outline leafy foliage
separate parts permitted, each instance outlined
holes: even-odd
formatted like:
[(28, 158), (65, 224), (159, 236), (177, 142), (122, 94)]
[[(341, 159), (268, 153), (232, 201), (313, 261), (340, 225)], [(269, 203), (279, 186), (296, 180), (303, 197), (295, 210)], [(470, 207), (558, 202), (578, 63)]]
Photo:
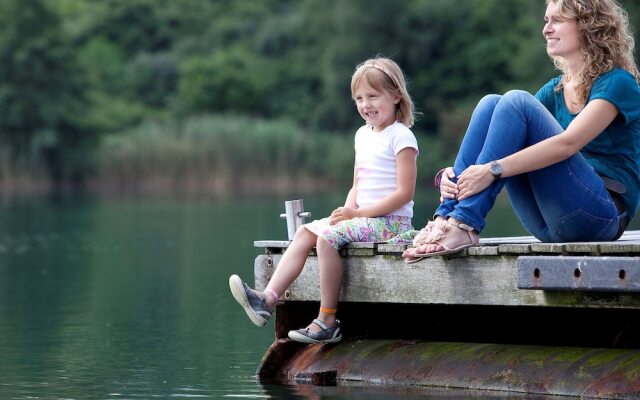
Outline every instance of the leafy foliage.
[(77, 66), (73, 52), (63, 31), (60, 18), (42, 2), (34, 0), (22, 1), (5, 1), (0, 3), (0, 24), (4, 27), (0, 36), (0, 141), (10, 149), (14, 162), (20, 162), (34, 156), (42, 158), (53, 180), (59, 181), (65, 178), (72, 180), (82, 180), (82, 167), (86, 160), (81, 152), (89, 149), (92, 140), (86, 115), (89, 105), (86, 101), (82, 77), (75, 73)]
[[(544, 3), (540, 0), (404, 0), (329, 0), (325, 2), (304, 0), (2, 0), (0, 10), (0, 139), (16, 159), (32, 157), (46, 161), (58, 180), (80, 175), (91, 169), (92, 150), (100, 134), (117, 132), (127, 136), (135, 126), (162, 116), (178, 122), (195, 115), (229, 113), (292, 121), (302, 129), (329, 131), (349, 136), (361, 122), (351, 101), (349, 83), (355, 64), (375, 55), (390, 56), (400, 64), (406, 74), (413, 99), (422, 115), (414, 129), (446, 143), (457, 144), (473, 105), (484, 94), (518, 88), (533, 91), (557, 73), (545, 53), (541, 32)], [(640, 15), (640, 6), (631, 0), (625, 0), (633, 24)]]

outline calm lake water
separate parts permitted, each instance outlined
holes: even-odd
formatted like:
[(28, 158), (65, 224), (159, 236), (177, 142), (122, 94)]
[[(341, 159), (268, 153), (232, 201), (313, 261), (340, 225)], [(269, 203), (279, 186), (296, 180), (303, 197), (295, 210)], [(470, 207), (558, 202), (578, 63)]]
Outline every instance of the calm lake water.
[[(259, 251), (253, 248), (253, 239), (286, 239), (286, 225), (278, 216), (284, 209), (284, 201), (299, 197), (295, 195), (263, 198), (206, 199), (155, 198), (39, 197), (14, 197), (0, 201), (0, 399), (256, 398), (345, 399), (370, 398), (452, 398), (454, 393), (413, 388), (388, 388), (372, 386), (313, 387), (307, 386), (265, 386), (257, 383), (254, 375), (259, 360), (273, 340), (273, 322), (261, 329), (253, 326), (228, 292), (228, 276), (234, 271), (250, 281), (253, 271), (253, 261)], [(506, 203), (491, 218), (487, 235), (520, 235), (524, 234)], [(343, 194), (305, 197), (305, 208), (319, 218), (343, 201)], [(434, 193), (417, 194), (416, 227), (432, 212)]]

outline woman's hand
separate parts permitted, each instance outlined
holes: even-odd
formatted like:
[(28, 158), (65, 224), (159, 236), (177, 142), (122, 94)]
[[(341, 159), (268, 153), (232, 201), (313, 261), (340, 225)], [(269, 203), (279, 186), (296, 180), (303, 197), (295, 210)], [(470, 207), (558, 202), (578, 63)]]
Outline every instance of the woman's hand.
[(458, 200), (462, 200), (481, 192), (489, 186), (495, 179), (490, 170), (490, 165), (488, 164), (474, 165), (470, 166), (459, 176), (457, 184), (459, 192), (458, 195)]
[(357, 210), (353, 208), (349, 207), (338, 207), (330, 214), (329, 221), (330, 225), (333, 225), (339, 222), (357, 217)]
[(441, 177), (439, 189), (440, 191), (440, 203), (443, 203), (445, 199), (450, 199), (455, 198), (458, 194), (458, 185), (451, 180), (455, 177), (455, 173), (452, 167), (448, 167), (443, 170)]

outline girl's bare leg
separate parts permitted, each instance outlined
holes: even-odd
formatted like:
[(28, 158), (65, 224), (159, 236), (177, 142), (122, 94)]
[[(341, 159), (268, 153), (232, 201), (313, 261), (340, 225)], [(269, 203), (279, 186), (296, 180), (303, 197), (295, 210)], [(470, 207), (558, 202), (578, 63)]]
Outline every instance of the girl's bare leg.
[(272, 309), (275, 304), (276, 300), (269, 290), (271, 290), (281, 296), (284, 292), (300, 274), (310, 251), (316, 244), (317, 236), (305, 228), (300, 226), (297, 231), (293, 240), (283, 255), (275, 270), (273, 275), (263, 293), (267, 305)]
[[(338, 251), (324, 239), (318, 238), (316, 244), (317, 249), (320, 274), (321, 308), (337, 309), (341, 290), (343, 269), (342, 262)], [(330, 327), (336, 324), (336, 313), (328, 313), (320, 311), (317, 318), (325, 322), (326, 325)], [(318, 332), (321, 328), (312, 322), (308, 327), (310, 332)]]

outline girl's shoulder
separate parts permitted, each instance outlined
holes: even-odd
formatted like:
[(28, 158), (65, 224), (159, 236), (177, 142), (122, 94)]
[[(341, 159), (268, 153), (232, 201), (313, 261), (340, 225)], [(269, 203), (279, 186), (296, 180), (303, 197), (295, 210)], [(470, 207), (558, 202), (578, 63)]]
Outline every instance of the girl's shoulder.
[(412, 130), (405, 125), (401, 121), (396, 121), (390, 125), (385, 128), (382, 132), (377, 132), (377, 133), (372, 130), (371, 126), (367, 125), (362, 126), (357, 130), (355, 135), (356, 139), (361, 138), (366, 138), (372, 135), (379, 137), (391, 138), (399, 136), (414, 136)]
[(368, 125), (364, 125), (357, 129), (355, 136), (356, 139), (364, 135), (370, 134), (372, 131), (371, 127)]
[(399, 121), (395, 121), (397, 122), (388, 127), (388, 136), (391, 146), (395, 149), (395, 153), (405, 147), (409, 147), (418, 148), (417, 139), (411, 129)]
[(401, 122), (397, 121), (395, 123), (388, 127), (389, 131), (389, 138), (391, 147), (394, 149), (394, 154), (396, 154), (401, 150), (407, 147), (410, 147), (418, 150), (418, 146), (417, 139), (410, 128), (409, 128)]
[(409, 128), (403, 123), (399, 121), (396, 121), (396, 122), (389, 126), (388, 128), (390, 132), (398, 134), (409, 134), (413, 135), (413, 131)]

